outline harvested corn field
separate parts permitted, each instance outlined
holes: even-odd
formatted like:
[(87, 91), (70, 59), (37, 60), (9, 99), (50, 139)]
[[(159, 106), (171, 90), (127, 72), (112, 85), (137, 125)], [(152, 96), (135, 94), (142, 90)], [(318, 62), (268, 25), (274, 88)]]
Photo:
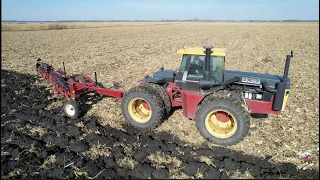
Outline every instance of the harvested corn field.
[[(319, 176), (319, 25), (315, 23), (237, 23), (174, 22), (170, 23), (120, 23), (116, 25), (108, 24), (94, 28), (90, 23), (75, 29), (19, 31), (2, 31), (1, 107), (1, 162), (3, 178), (91, 178), (233, 178), (313, 178)], [(182, 58), (175, 52), (184, 46), (193, 47), (201, 47), (206, 44), (229, 49), (226, 61), (226, 69), (282, 75), (286, 56), (293, 49), (294, 55), (290, 65), (291, 91), (285, 112), (279, 115), (270, 115), (266, 117), (251, 117), (249, 135), (239, 144), (228, 147), (221, 147), (207, 142), (196, 129), (195, 122), (187, 119), (180, 109), (173, 111), (170, 117), (154, 130), (147, 133), (138, 131), (125, 125), (121, 110), (120, 101), (106, 97), (93, 96), (86, 106), (87, 114), (75, 120), (67, 119), (62, 112), (63, 97), (55, 95), (50, 84), (36, 77), (35, 64), (38, 57), (51, 64), (57, 69), (63, 69), (61, 62), (65, 62), (67, 73), (80, 73), (93, 77), (93, 73), (97, 72), (98, 80), (106, 87), (112, 86), (112, 81), (118, 81), (124, 91), (133, 87), (146, 75), (150, 75), (161, 67), (168, 69), (178, 70)], [(296, 153), (309, 151), (313, 155), (314, 166), (306, 170), (296, 170), (300, 163)]]

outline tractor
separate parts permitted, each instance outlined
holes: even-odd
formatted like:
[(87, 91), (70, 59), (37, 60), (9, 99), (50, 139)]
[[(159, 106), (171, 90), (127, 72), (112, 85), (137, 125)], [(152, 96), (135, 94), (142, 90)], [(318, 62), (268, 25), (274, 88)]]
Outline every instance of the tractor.
[(213, 143), (227, 146), (239, 143), (247, 134), (250, 126), (249, 115), (254, 114), (278, 114), (285, 109), (286, 104), (290, 90), (290, 81), (288, 74), (290, 60), (293, 55), (291, 50), (291, 55), (287, 55), (284, 73), (283, 77), (277, 75), (263, 74), (248, 72), (225, 70), (225, 63), (227, 50), (222, 48), (213, 48), (213, 46), (204, 46), (204, 48), (184, 48), (177, 51), (177, 53), (182, 55), (181, 65), (179, 71), (169, 70), (162, 68), (151, 76), (144, 77), (140, 86), (132, 88), (124, 94), (122, 102), (122, 111), (126, 121), (133, 126), (142, 129), (151, 129), (156, 127), (170, 112), (172, 107), (182, 107), (183, 113), (188, 119), (195, 120), (197, 129), (204, 138)]
[(205, 46), (202, 48), (182, 48), (176, 52), (182, 55), (181, 65), (178, 71), (161, 68), (151, 76), (149, 74), (140, 80), (141, 84), (124, 92), (120, 90), (108, 89), (99, 86), (96, 77), (94, 82), (90, 77), (79, 74), (74, 74), (68, 77), (64, 71), (55, 71), (51, 65), (44, 63), (39, 59), (36, 66), (37, 70), (42, 76), (51, 81), (55, 88), (56, 92), (64, 95), (69, 100), (65, 102), (63, 107), (65, 113), (68, 117), (75, 118), (79, 116), (80, 108), (77, 101), (80, 95), (88, 92), (92, 92), (121, 99), (121, 109), (125, 120), (129, 125), (142, 130), (147, 130), (154, 129), (169, 116), (173, 108), (182, 108), (184, 116), (191, 120), (195, 120), (197, 129), (204, 138), (213, 143), (224, 146), (228, 146), (236, 144), (242, 141), (249, 131), (250, 125), (249, 117), (253, 114), (278, 114), (284, 111), (290, 91), (290, 79), (288, 76), (290, 61), (293, 56), (292, 50), (291, 55), (287, 55), (283, 76), (229, 70), (225, 70), (225, 63), (227, 50), (223, 48), (215, 48), (212, 46)]

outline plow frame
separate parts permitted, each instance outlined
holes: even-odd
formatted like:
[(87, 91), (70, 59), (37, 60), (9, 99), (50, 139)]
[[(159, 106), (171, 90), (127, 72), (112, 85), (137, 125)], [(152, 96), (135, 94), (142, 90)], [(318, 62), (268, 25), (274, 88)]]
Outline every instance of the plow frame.
[[(95, 81), (91, 78), (87, 76), (80, 74), (72, 74), (71, 76), (67, 76), (65, 72), (58, 70), (54, 70), (54, 69), (50, 64), (43, 62), (42, 63), (40, 57), (37, 61), (36, 65), (36, 69), (39, 75), (40, 74), (45, 79), (50, 81), (53, 86), (56, 93), (64, 95), (64, 97), (68, 100), (70, 100), (77, 101), (82, 94), (89, 93), (91, 92), (106, 96), (113, 97), (118, 99), (122, 99), (124, 92), (120, 90), (117, 90), (99, 87)], [(83, 78), (85, 82), (81, 82), (74, 80), (78, 77)]]

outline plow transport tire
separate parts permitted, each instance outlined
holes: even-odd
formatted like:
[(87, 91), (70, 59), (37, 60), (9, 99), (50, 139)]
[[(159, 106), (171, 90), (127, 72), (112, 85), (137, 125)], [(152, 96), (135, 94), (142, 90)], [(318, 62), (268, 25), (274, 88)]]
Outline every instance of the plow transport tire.
[(197, 112), (196, 117), (196, 125), (198, 130), (203, 137), (209, 141), (216, 144), (224, 146), (228, 146), (236, 144), (243, 140), (248, 133), (250, 126), (249, 115), (245, 105), (241, 97), (237, 94), (233, 92), (227, 92), (223, 91), (221, 92), (217, 92), (206, 98), (201, 104)]
[(142, 83), (141, 86), (144, 87), (149, 87), (155, 91), (156, 91), (158, 95), (160, 95), (162, 99), (166, 109), (166, 116), (168, 116), (171, 110), (171, 108), (172, 108), (170, 99), (164, 88), (163, 89), (160, 85), (151, 83)]
[(165, 112), (165, 107), (163, 102), (160, 96), (150, 87), (143, 87), (139, 86), (131, 89), (127, 92), (125, 94), (122, 101), (122, 112), (126, 122), (128, 124), (139, 129), (149, 130), (154, 128), (161, 123), (164, 118)]
[(80, 113), (80, 109), (79, 104), (77, 101), (66, 101), (65, 103), (64, 101), (63, 108), (64, 112), (66, 115), (67, 116), (71, 118), (72, 119), (74, 119), (78, 117)]

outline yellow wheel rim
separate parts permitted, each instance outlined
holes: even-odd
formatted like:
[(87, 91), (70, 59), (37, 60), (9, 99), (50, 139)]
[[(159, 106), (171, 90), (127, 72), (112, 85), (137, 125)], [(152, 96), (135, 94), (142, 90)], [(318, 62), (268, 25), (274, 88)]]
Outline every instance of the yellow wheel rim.
[(205, 122), (205, 126), (208, 132), (212, 135), (218, 138), (228, 138), (232, 136), (236, 131), (237, 127), (237, 122), (235, 117), (229, 112), (225, 110), (218, 109), (218, 110), (211, 111), (206, 117)]
[(140, 123), (144, 123), (150, 120), (152, 113), (151, 107), (150, 106), (148, 102), (142, 98), (134, 98), (129, 102), (128, 107), (129, 113), (133, 120)]

